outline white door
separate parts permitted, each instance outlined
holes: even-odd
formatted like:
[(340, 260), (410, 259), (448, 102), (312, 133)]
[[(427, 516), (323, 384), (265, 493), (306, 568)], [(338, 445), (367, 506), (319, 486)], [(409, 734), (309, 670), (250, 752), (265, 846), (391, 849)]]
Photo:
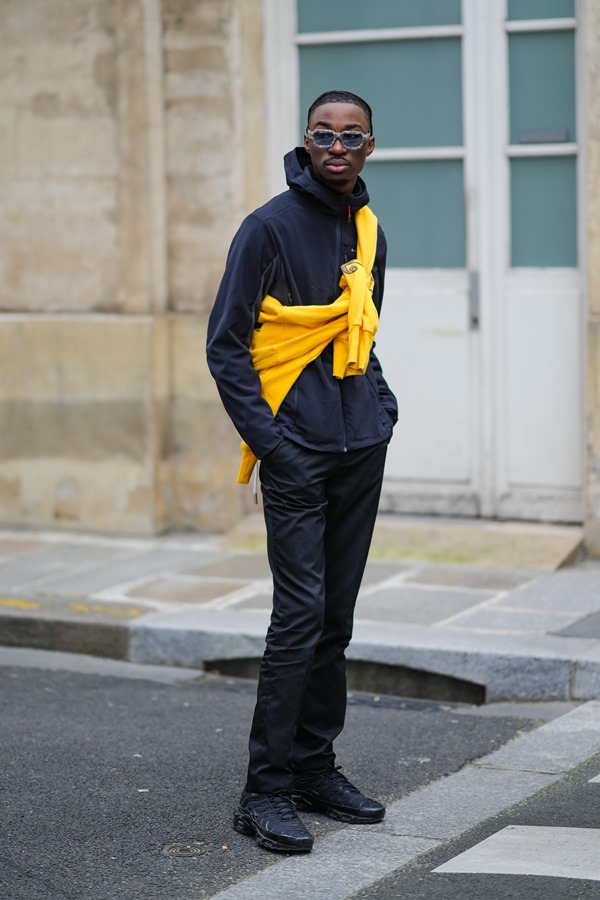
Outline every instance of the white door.
[(581, 452), (581, 311), (576, 235), (575, 18), (572, 0), (376, 0), (369, 4), (356, 0), (266, 0), (266, 49), (272, 190), (281, 190), (281, 156), (302, 134), (306, 107), (323, 90), (342, 87), (364, 96), (373, 106), (376, 150), (364, 169), (372, 206), (387, 233), (389, 247), (384, 309), (376, 346), (388, 379), (399, 400), (400, 418), (389, 452), (382, 507), (387, 510), (573, 521), (580, 518)]

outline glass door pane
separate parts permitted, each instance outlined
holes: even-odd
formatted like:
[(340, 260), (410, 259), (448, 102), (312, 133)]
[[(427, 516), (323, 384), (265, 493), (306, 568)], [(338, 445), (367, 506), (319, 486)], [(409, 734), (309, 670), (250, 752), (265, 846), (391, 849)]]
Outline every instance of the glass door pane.
[(317, 45), (300, 47), (300, 106), (301, 112), (300, 133), (304, 132), (306, 108), (322, 92), (336, 87), (343, 81), (344, 88), (364, 97), (372, 106), (377, 147), (402, 147), (461, 146), (462, 139), (461, 44), (460, 38)]
[(544, 142), (543, 132), (547, 130), (550, 141), (576, 141), (575, 90), (575, 44), (573, 31), (509, 34), (510, 144), (531, 143), (540, 131), (539, 141)]
[(511, 160), (511, 262), (513, 267), (576, 267), (578, 263), (577, 243), (576, 158), (572, 157), (519, 158)]
[(377, 214), (388, 241), (388, 265), (392, 267), (421, 268), (463, 268), (466, 262), (463, 167), (462, 160), (417, 161), (368, 163), (365, 172), (372, 208)]
[(342, 4), (320, 0), (298, 0), (298, 32), (345, 31), (345, 30), (457, 24), (461, 23), (461, 0), (399, 0), (372, 0), (368, 3), (363, 0), (347, 0)]
[(575, 16), (575, 0), (509, 0), (508, 7), (508, 16), (509, 20), (528, 20), (550, 18), (570, 18)]

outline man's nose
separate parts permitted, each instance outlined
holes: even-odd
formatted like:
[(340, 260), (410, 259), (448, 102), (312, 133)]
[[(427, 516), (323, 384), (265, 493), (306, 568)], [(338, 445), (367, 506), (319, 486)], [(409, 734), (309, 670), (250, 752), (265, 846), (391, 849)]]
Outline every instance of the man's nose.
[(346, 148), (343, 145), (340, 137), (336, 137), (334, 142), (330, 149), (332, 151), (338, 154), (346, 152)]

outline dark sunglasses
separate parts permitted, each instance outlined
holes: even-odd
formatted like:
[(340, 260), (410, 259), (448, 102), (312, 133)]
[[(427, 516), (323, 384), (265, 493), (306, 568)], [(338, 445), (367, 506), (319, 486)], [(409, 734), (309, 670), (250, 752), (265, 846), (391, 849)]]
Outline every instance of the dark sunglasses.
[(359, 150), (370, 137), (370, 133), (365, 134), (358, 131), (349, 131), (337, 132), (327, 129), (316, 129), (312, 131), (307, 129), (306, 134), (317, 148), (324, 149), (330, 149), (338, 138), (339, 138), (345, 150)]

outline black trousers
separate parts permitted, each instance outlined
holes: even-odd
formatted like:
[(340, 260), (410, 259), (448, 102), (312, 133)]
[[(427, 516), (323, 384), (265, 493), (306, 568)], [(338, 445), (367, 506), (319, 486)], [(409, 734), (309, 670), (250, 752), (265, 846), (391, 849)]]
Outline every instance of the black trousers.
[(343, 728), (346, 710), (345, 650), (351, 638), (355, 604), (369, 550), (379, 502), (387, 443), (339, 454), (313, 451), (287, 440), (263, 461), (260, 469), (269, 558), (274, 584), (273, 608), (260, 674), (249, 745), (247, 789), (259, 793), (290, 790), (294, 773), (317, 769), (334, 762), (333, 742)]

